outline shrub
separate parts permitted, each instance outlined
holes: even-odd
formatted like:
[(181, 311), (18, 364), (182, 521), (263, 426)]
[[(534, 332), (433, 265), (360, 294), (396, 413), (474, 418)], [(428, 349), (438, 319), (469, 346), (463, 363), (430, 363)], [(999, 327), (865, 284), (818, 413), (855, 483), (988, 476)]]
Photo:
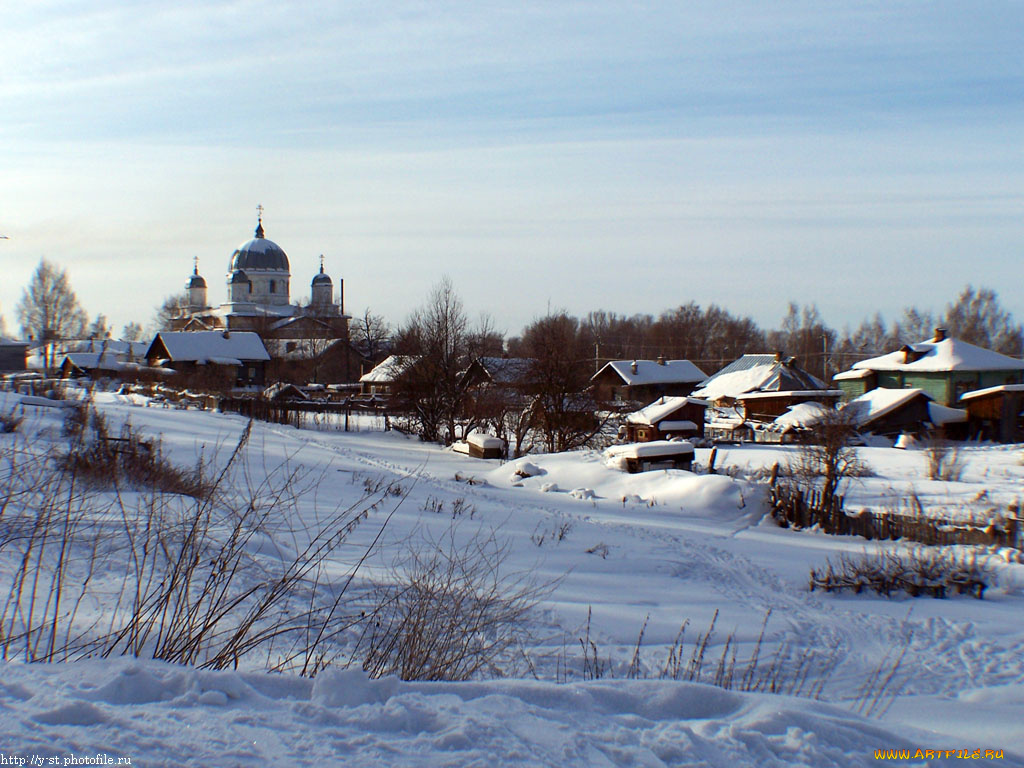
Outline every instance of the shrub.
[(13, 407), (10, 412), (5, 414), (0, 413), (0, 433), (12, 433), (17, 431), (20, 427), (24, 420), (24, 415), (17, 415)]
[(355, 655), (363, 657), (362, 666), (374, 678), (395, 674), (403, 680), (468, 680), (483, 671), (496, 671), (521, 644), (526, 632), (526, 618), (538, 601), (553, 585), (536, 583), (525, 573), (503, 573), (503, 565), (509, 552), (507, 545), (481, 529), (466, 542), (458, 541), (458, 524), (451, 525), (441, 541), (431, 541), (412, 547), (393, 569), (393, 583), (379, 585), (376, 591), (376, 604)]
[(928, 479), (955, 482), (959, 482), (966, 468), (966, 463), (960, 453), (959, 446), (945, 441), (931, 441), (923, 451), (926, 461), (926, 471)]
[(921, 547), (904, 554), (892, 551), (855, 558), (843, 554), (835, 565), (830, 559), (822, 569), (812, 568), (810, 574), (810, 590), (821, 589), (827, 592), (838, 591), (852, 591), (859, 594), (866, 589), (888, 597), (901, 591), (915, 597), (926, 595), (938, 598), (946, 597), (950, 591), (960, 594), (968, 594), (980, 599), (991, 580), (991, 572), (987, 565), (974, 554), (957, 554), (948, 549)]

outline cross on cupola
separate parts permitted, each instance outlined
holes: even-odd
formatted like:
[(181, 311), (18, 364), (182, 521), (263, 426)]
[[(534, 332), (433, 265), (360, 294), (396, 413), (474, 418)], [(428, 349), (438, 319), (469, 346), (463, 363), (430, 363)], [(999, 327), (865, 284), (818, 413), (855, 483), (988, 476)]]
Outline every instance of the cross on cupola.
[(255, 232), (255, 237), (261, 239), (265, 237), (264, 232), (262, 225), (262, 218), (263, 206), (260, 204), (257, 205), (258, 217), (258, 225)]

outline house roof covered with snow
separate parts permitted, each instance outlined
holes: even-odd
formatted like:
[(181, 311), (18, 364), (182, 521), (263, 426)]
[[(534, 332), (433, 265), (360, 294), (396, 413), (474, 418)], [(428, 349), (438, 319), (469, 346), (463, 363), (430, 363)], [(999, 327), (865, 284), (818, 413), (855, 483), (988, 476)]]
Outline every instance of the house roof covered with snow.
[(592, 380), (600, 376), (609, 369), (619, 376), (626, 385), (633, 386), (679, 383), (696, 383), (704, 380), (708, 376), (689, 360), (618, 360), (609, 362), (593, 375)]
[(407, 368), (418, 360), (415, 356), (399, 355), (390, 355), (370, 371), (362, 376), (359, 382), (372, 383), (388, 383), (396, 381)]
[(535, 362), (533, 358), (480, 357), (476, 361), (495, 384), (512, 384), (521, 383), (529, 378), (530, 371)]
[(656, 425), (675, 413), (687, 404), (692, 404), (705, 407), (710, 406), (707, 401), (691, 397), (662, 397), (641, 409), (627, 415), (626, 419), (627, 423), (650, 425)]
[(907, 345), (895, 352), (855, 363), (851, 368), (858, 370), (936, 372), (961, 371), (995, 371), (1024, 370), (1024, 361), (974, 345), (953, 337), (947, 337)]
[(784, 431), (795, 429), (806, 429), (811, 427), (819, 421), (827, 414), (832, 411), (832, 408), (815, 401), (808, 401), (789, 406), (786, 412), (775, 419), (772, 425)]
[(82, 370), (105, 370), (112, 371), (122, 369), (125, 364), (120, 355), (111, 351), (106, 352), (73, 352), (65, 354), (61, 360), (60, 367), (64, 367), (65, 363), (69, 363), (73, 366)]
[(716, 400), (723, 398), (734, 398), (752, 392), (773, 392), (777, 393), (790, 391), (815, 392), (827, 391), (824, 383), (798, 366), (795, 358), (782, 358), (773, 354), (746, 354), (703, 382), (693, 393), (695, 397)]
[(862, 427), (909, 403), (916, 398), (924, 396), (929, 402), (933, 399), (924, 390), (917, 388), (898, 389), (884, 388), (876, 388), (852, 400), (843, 406), (843, 412), (852, 414), (854, 421), (858, 427)]
[(1024, 392), (1024, 384), (1004, 384), (966, 392), (958, 398), (963, 401), (1012, 392)]
[(146, 358), (163, 357), (165, 351), (167, 359), (173, 362), (181, 361), (198, 363), (228, 361), (236, 364), (241, 361), (268, 361), (270, 357), (258, 334), (251, 332), (200, 331), (196, 332), (160, 332), (150, 346), (146, 354)]

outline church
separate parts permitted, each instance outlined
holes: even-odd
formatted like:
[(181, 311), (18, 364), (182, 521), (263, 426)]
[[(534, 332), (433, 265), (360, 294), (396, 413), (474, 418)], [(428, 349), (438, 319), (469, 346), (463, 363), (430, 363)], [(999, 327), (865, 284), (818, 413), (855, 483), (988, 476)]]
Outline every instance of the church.
[(288, 256), (279, 245), (265, 236), (260, 206), (255, 236), (237, 247), (230, 257), (226, 278), (226, 302), (214, 307), (209, 303), (207, 282), (198, 269), (198, 259), (194, 260), (193, 272), (186, 284), (186, 295), (180, 311), (171, 321), (171, 331), (253, 331), (260, 335), (272, 357), (284, 365), (277, 366), (283, 371), (291, 366), (319, 369), (325, 361), (332, 377), (340, 381), (353, 381), (359, 378), (361, 357), (351, 346), (349, 336), (349, 316), (344, 313), (344, 281), (339, 279), (336, 294), (333, 281), (324, 269), (324, 260), (321, 254), (319, 271), (311, 278), (309, 303), (293, 302), (291, 298), (291, 271)]

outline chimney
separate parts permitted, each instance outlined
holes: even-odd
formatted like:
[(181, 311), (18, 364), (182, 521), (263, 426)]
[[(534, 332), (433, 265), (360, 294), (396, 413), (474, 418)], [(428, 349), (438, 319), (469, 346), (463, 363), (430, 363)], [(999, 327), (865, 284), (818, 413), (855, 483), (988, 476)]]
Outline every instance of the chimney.
[(783, 357), (783, 353), (780, 351), (776, 351), (775, 354), (775, 362), (778, 363), (782, 362)]
[(226, 329), (222, 334), (223, 338), (228, 339), (230, 338), (230, 332)]
[(633, 360), (630, 365), (631, 373), (635, 375), (638, 371), (638, 365), (636, 360)]
[(935, 327), (935, 333), (934, 337), (932, 341), (936, 343), (945, 340), (947, 337), (947, 329), (943, 327)]
[(663, 355), (659, 355), (657, 359), (657, 364), (662, 366), (666, 366), (666, 361)]

